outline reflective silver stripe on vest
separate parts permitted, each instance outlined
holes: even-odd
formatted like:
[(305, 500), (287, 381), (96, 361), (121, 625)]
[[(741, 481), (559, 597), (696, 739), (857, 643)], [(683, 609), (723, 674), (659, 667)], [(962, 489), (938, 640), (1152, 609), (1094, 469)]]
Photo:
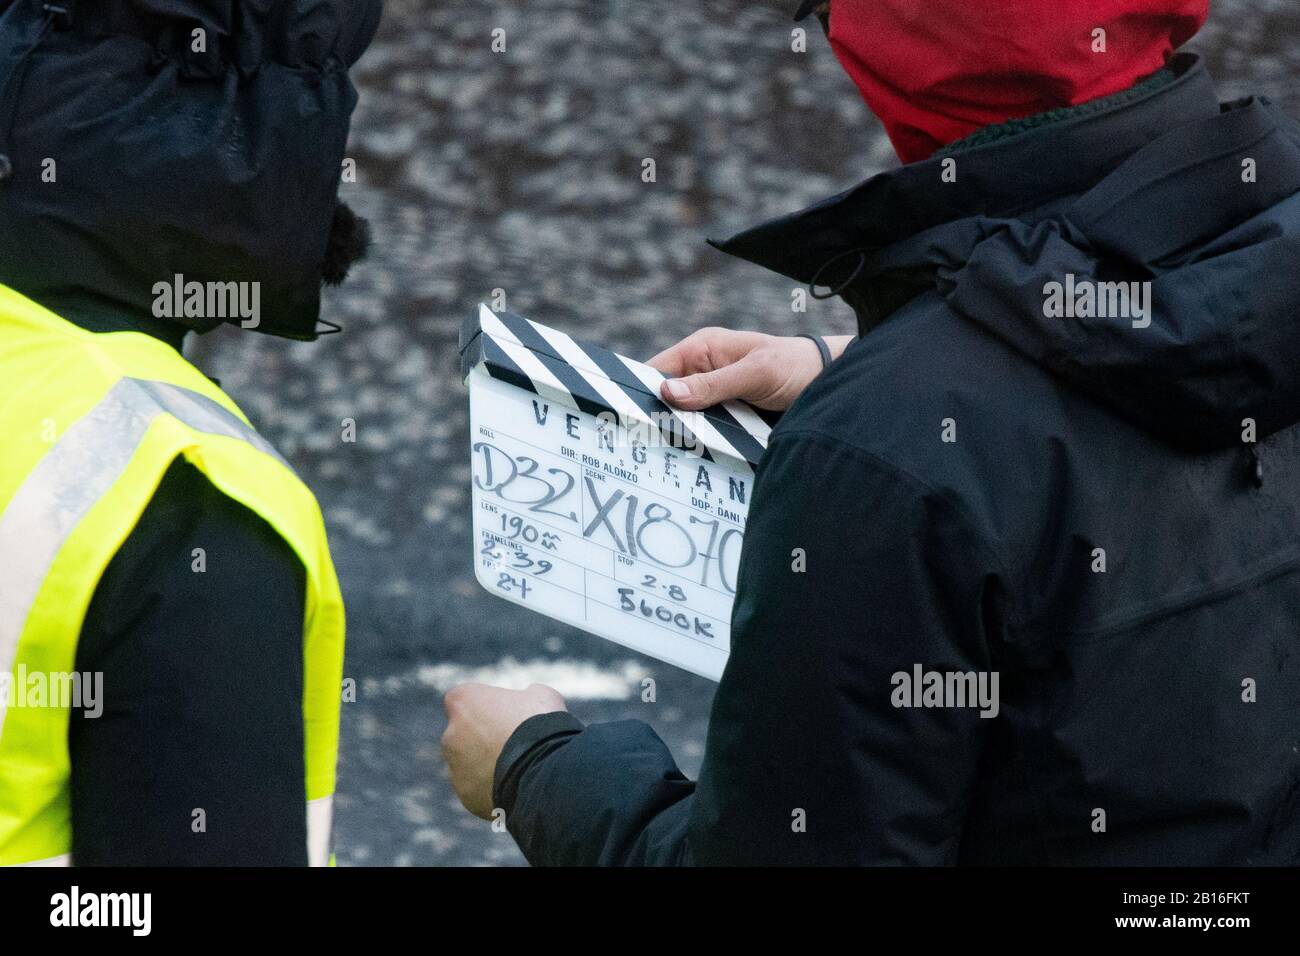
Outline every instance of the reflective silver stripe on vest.
[(332, 829), (333, 795), (307, 801), (307, 825), (308, 865), (314, 867), (328, 866), (329, 862)]
[[(228, 408), (199, 393), (167, 383), (125, 378), (115, 383), (101, 401), (67, 429), (24, 480), (0, 517), (0, 673), (12, 671), (20, 634), (37, 595), (61, 547), (88, 512), (102, 498), (125, 471), (152, 422), (161, 414), (170, 414), (197, 431), (239, 439), (284, 462), (267, 442)], [(0, 737), (3, 733), (7, 695), (0, 694)]]

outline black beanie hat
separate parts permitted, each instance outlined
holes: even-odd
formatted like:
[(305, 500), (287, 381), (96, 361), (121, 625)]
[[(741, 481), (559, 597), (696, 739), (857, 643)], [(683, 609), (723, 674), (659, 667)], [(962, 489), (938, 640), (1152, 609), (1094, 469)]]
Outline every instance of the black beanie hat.
[[(315, 339), (322, 279), (338, 280), (364, 244), (364, 225), (336, 200), (355, 90), (346, 73), (373, 38), (382, 10), (377, 0), (0, 0), (0, 281), (35, 300), (88, 299), (115, 308), (152, 311), (155, 285), (183, 275), (185, 282), (259, 282), (261, 331), (297, 339)], [(203, 332), (224, 320), (219, 317), (171, 318)]]

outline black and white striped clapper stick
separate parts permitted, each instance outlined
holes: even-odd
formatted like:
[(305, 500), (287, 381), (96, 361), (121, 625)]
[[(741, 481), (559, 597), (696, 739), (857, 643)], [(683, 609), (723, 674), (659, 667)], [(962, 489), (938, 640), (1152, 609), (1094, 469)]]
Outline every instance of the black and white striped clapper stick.
[(460, 333), (461, 368), (470, 392), (471, 457), (476, 576), (491, 593), (676, 666), (715, 680), (720, 677), (729, 651), (730, 614), (754, 471), (771, 433), (769, 423), (751, 406), (731, 401), (698, 413), (675, 410), (658, 398), (663, 375), (650, 367), (514, 314), (481, 307)]

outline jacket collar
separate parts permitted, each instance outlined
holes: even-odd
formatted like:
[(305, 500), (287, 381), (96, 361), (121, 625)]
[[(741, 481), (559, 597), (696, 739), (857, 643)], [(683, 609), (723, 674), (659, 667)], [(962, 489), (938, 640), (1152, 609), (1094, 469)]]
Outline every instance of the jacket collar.
[[(1113, 106), (1083, 113), (961, 151), (888, 170), (808, 208), (753, 227), (712, 245), (721, 251), (755, 263), (803, 283), (836, 287), (862, 315), (864, 291), (848, 288), (863, 264), (859, 252), (871, 253), (944, 223), (973, 216), (1010, 216), (1086, 190), (1153, 138), (1190, 121), (1217, 116), (1220, 110), (1213, 83), (1199, 56), (1186, 53), (1174, 56), (1167, 66), (1176, 79), (1137, 97), (1118, 96)], [(944, 182), (945, 169), (956, 170), (955, 182)]]

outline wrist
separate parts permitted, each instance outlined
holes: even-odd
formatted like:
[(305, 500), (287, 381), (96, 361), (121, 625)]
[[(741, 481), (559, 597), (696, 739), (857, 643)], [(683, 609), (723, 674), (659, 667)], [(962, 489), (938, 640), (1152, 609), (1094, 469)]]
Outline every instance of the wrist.
[(807, 339), (815, 345), (818, 351), (823, 370), (843, 354), (848, 345), (855, 337), (846, 335), (838, 336), (823, 336), (810, 333), (796, 333), (795, 337)]
[(825, 370), (831, 363), (834, 357), (830, 351), (828, 344), (823, 337), (810, 333), (797, 333), (795, 337), (805, 339), (813, 343), (817, 349), (822, 370)]
[(509, 814), (513, 807), (515, 788), (518, 782), (518, 774), (528, 763), (527, 759), (537, 754), (544, 744), (575, 735), (585, 728), (584, 723), (566, 711), (554, 711), (529, 717), (520, 724), (506, 741), (496, 761), (493, 777), (493, 807), (503, 807)]
[(836, 336), (827, 336), (823, 337), (833, 361), (841, 356), (851, 342), (855, 340), (856, 336), (850, 335), (838, 335)]

